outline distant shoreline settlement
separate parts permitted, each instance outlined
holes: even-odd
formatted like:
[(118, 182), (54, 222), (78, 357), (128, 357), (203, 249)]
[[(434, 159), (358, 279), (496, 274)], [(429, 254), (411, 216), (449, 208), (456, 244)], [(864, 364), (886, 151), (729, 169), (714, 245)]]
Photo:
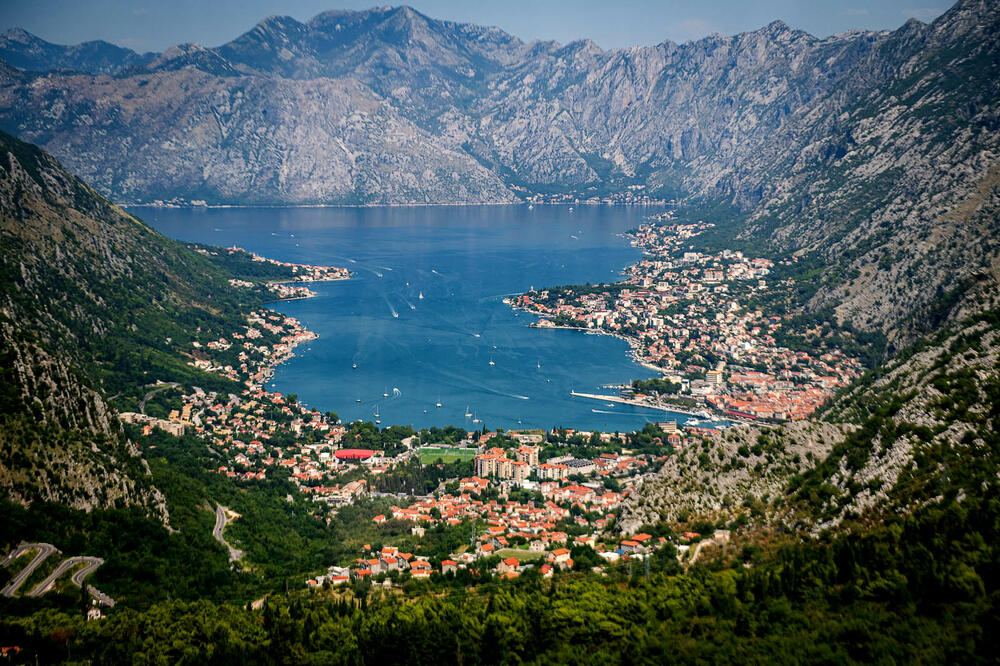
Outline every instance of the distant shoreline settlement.
[[(644, 249), (645, 257), (625, 269), (625, 281), (611, 284), (557, 287), (535, 290), (504, 300), (509, 305), (541, 318), (530, 326), (546, 329), (570, 329), (617, 336), (629, 342), (634, 361), (663, 375), (660, 379), (640, 381), (621, 388), (618, 398), (629, 404), (662, 409), (708, 409), (733, 420), (793, 421), (806, 419), (837, 390), (862, 374), (861, 362), (835, 349), (819, 354), (786, 348), (778, 343), (785, 317), (769, 316), (749, 303), (769, 289), (767, 279), (775, 265), (770, 259), (746, 257), (740, 250), (705, 253), (690, 250), (689, 240), (715, 226), (709, 223), (679, 224), (670, 222), (669, 213), (652, 216), (658, 224), (642, 224), (631, 236), (632, 245)], [(583, 396), (599, 399), (613, 396)]]
[[(210, 454), (218, 460), (215, 472), (248, 484), (286, 475), (314, 508), (316, 518), (328, 522), (341, 507), (365, 500), (375, 501), (371, 525), (408, 525), (406, 543), (419, 550), (424, 529), (440, 524), (444, 529), (469, 524), (474, 528), (475, 541), (442, 560), (365, 546), (357, 559), (338, 563), (306, 583), (311, 587), (367, 578), (390, 586), (408, 578), (467, 573), (478, 568), (485, 575), (512, 578), (537, 565), (543, 575), (575, 566), (569, 549), (587, 546), (605, 567), (621, 560), (648, 557), (669, 543), (642, 533), (629, 538), (613, 532), (616, 509), (661, 467), (671, 452), (707, 437), (721, 436), (721, 430), (668, 420), (629, 434), (566, 430), (471, 431), (451, 427), (416, 430), (406, 426), (379, 427), (368, 422), (341, 423), (335, 412), (322, 412), (299, 403), (296, 397), (265, 390), (276, 365), (292, 357), (296, 346), (318, 337), (292, 317), (261, 307), (249, 313), (243, 326), (224, 337), (191, 340), (191, 365), (238, 382), (243, 389), (229, 393), (157, 382), (147, 396), (157, 395), (158, 413), (128, 412), (119, 417), (148, 437), (157, 429), (175, 436), (193, 435), (203, 440)], [(274, 263), (295, 268), (295, 283), (345, 278), (350, 274), (342, 268)], [(307, 298), (314, 294), (302, 285), (235, 281), (236, 288), (265, 289), (279, 296)], [(400, 494), (400, 487), (419, 467), (430, 482)], [(682, 554), (698, 534), (681, 536), (676, 551)], [(156, 447), (160, 440), (151, 436), (144, 446)], [(273, 261), (255, 255), (254, 261)]]

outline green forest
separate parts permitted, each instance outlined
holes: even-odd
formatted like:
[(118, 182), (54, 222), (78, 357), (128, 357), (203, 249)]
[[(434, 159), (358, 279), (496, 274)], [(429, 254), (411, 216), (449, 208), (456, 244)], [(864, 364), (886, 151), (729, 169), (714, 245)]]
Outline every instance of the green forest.
[(716, 559), (681, 573), (652, 572), (648, 577), (637, 567), (632, 578), (566, 574), (549, 581), (528, 574), (516, 580), (456, 588), (441, 584), (435, 593), (359, 589), (269, 595), (257, 608), (207, 599), (159, 601), (144, 608), (122, 610), (101, 621), (86, 622), (80, 613), (49, 607), (20, 618), (6, 613), (0, 623), (0, 644), (24, 647), (13, 663), (72, 661), (80, 663), (449, 664), (504, 663), (662, 663), (666, 662), (851, 663), (994, 663), (999, 655), (992, 637), (999, 628), (997, 601), (1000, 500), (947, 501), (905, 519), (891, 520), (862, 536), (847, 534), (781, 545), (765, 555)]

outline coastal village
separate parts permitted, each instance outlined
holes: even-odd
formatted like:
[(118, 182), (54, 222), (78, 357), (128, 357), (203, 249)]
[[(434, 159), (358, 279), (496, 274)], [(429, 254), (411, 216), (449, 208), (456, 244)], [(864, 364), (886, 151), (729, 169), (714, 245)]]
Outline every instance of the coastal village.
[[(316, 516), (327, 521), (343, 506), (376, 500), (386, 509), (370, 517), (371, 525), (409, 529), (411, 545), (430, 529), (469, 529), (470, 542), (441, 559), (405, 552), (392, 545), (362, 548), (354, 561), (333, 563), (327, 572), (305, 581), (310, 588), (366, 580), (384, 584), (474, 570), (510, 578), (535, 568), (542, 575), (580, 566), (571, 556), (574, 551), (598, 558), (588, 568), (643, 560), (665, 547), (683, 557), (690, 543), (724, 541), (729, 535), (689, 533), (668, 538), (643, 533), (623, 536), (613, 533), (616, 510), (675, 450), (721, 433), (718, 429), (667, 421), (647, 427), (648, 433), (620, 434), (566, 430), (462, 431), (456, 441), (438, 442), (429, 430), (340, 423), (334, 412), (323, 413), (265, 388), (277, 365), (293, 356), (296, 347), (317, 337), (294, 318), (260, 307), (226, 337), (191, 341), (191, 365), (240, 383), (241, 391), (225, 393), (194, 388), (164, 419), (133, 412), (121, 417), (148, 433), (154, 428), (201, 437), (219, 462), (216, 472), (246, 483), (286, 476), (316, 508)], [(637, 344), (637, 360), (667, 372), (665, 381), (677, 384), (678, 392), (731, 414), (793, 419), (810, 412), (860, 366), (835, 354), (815, 359), (775, 347), (769, 332), (781, 322), (763, 322), (738, 304), (731, 282), (750, 283), (750, 289), (764, 289), (771, 263), (724, 252), (712, 257), (684, 252), (678, 261), (667, 257), (704, 226), (642, 226), (634, 241), (657, 255), (629, 268), (627, 282), (578, 293), (550, 290), (525, 294), (512, 303), (543, 316), (538, 327), (570, 325), (628, 336)], [(413, 465), (445, 470), (444, 460), (465, 460), (462, 475), (441, 477), (432, 491), (392, 492), (379, 489), (383, 480)], [(276, 298), (304, 298), (313, 294), (304, 283), (348, 277), (343, 268), (280, 264), (295, 270), (295, 284), (263, 284)], [(634, 390), (627, 398), (652, 404), (654, 399)], [(238, 288), (259, 289), (261, 284), (233, 280)], [(253, 254), (253, 261), (271, 261)]]
[(509, 299), (508, 304), (539, 316), (538, 328), (568, 327), (620, 336), (632, 344), (635, 361), (664, 374), (662, 380), (622, 388), (622, 398), (634, 404), (657, 407), (702, 406), (728, 418), (779, 421), (804, 420), (837, 390), (863, 373), (860, 361), (836, 349), (817, 354), (782, 346), (776, 341), (785, 320), (779, 316), (768, 316), (751, 302), (770, 287), (768, 280), (773, 268), (772, 260), (748, 257), (736, 250), (705, 253), (689, 250), (689, 240), (714, 226), (706, 223), (680, 224), (668, 222), (642, 225), (634, 232), (632, 242), (646, 252), (642, 260), (626, 269), (626, 280), (615, 284), (535, 290)]

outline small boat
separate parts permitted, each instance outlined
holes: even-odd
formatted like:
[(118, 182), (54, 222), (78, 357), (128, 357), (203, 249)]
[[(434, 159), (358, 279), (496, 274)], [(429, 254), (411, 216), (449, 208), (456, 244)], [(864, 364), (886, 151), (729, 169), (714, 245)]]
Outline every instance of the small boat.
[(389, 394), (387, 388), (384, 390), (383, 397), (389, 397)]
[(421, 290), (418, 295), (418, 299), (423, 300), (424, 298), (424, 297)]
[(352, 363), (352, 368), (355, 369), (357, 369), (357, 365), (355, 362), (353, 365)]
[(443, 407), (442, 406), (442, 402), (441, 404), (440, 397), (439, 399), (436, 403), (436, 407), (439, 408)]
[(489, 362), (490, 367), (491, 366), (495, 366), (495, 362), (491, 358)]
[(473, 414), (469, 411), (469, 407), (468, 404), (466, 409), (465, 416), (467, 418), (469, 418), (473, 416)]
[(533, 209), (533, 205), (529, 204), (528, 209), (531, 210)]
[(362, 401), (361, 398), (356, 398), (356, 402), (359, 403), (363, 402)]
[(536, 365), (537, 369), (540, 369), (541, 368), (540, 364), (540, 360)]
[(479, 420), (477, 415), (474, 419), (473, 417), (473, 423), (479, 423), (481, 422), (480, 418)]

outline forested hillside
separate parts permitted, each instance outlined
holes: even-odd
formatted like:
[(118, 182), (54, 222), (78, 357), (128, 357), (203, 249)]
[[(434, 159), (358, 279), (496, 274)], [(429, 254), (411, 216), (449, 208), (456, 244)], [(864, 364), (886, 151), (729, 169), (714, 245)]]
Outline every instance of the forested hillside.
[(231, 382), (188, 366), (190, 340), (224, 334), (259, 297), (232, 289), (227, 280), (234, 275), (208, 257), (163, 237), (95, 192), (39, 149), (0, 132), (0, 274), (5, 286), (0, 296), (0, 402), (0, 487), (12, 498), (25, 504), (37, 499), (60, 502), (79, 508), (140, 506), (166, 520), (164, 497), (151, 485), (149, 473), (136, 448), (125, 439), (115, 409), (126, 398), (143, 395), (154, 382), (195, 381), (206, 388), (231, 388)]

